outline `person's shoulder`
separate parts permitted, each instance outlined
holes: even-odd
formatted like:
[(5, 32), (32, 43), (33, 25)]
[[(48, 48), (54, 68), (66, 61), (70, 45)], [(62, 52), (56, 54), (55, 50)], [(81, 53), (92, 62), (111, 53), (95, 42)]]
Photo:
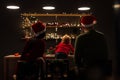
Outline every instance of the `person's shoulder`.
[(100, 36), (104, 36), (104, 33), (99, 31), (94, 31)]
[(28, 41), (32, 43), (37, 42), (44, 42), (45, 40), (44, 39), (32, 38)]
[(29, 42), (30, 43), (35, 41), (35, 39), (34, 38), (30, 38), (27, 42)]
[(96, 30), (95, 32), (101, 35), (104, 35), (104, 33)]
[(82, 33), (78, 35), (77, 38), (81, 38), (87, 35), (87, 33)]
[(65, 43), (61, 42), (59, 43), (57, 44), (59, 45), (65, 45)]

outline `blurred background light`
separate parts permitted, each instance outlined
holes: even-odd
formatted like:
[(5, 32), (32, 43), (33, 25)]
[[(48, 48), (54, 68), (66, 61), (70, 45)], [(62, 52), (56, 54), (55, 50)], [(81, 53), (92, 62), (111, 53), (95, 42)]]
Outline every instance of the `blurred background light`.
[(117, 9), (118, 8), (120, 8), (120, 4), (114, 4), (114, 6), (113, 7)]
[(19, 9), (21, 7), (13, 5), (10, 5), (5, 8), (10, 9)]
[(90, 10), (90, 7), (79, 7), (78, 10), (84, 11), (89, 10)]
[(52, 10), (56, 8), (52, 6), (51, 6), (44, 6), (43, 9), (46, 10)]

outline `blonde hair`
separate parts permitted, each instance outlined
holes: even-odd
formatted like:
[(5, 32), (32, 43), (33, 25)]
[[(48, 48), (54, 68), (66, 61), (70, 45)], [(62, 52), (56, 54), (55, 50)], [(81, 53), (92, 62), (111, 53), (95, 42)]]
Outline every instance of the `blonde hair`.
[(69, 35), (65, 34), (62, 38), (62, 41), (60, 42), (67, 44), (71, 43), (71, 37)]

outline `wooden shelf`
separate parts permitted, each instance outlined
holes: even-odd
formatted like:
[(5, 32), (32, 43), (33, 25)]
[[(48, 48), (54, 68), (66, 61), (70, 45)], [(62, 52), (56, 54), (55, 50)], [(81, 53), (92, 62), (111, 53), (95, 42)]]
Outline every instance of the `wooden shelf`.
[(80, 28), (82, 26), (69, 26), (71, 27), (67, 26), (61, 26), (63, 27), (57, 26), (46, 26), (46, 28), (57, 28), (55, 27), (60, 28)]
[[(60, 42), (61, 41), (61, 37), (66, 34), (68, 34), (71, 38), (71, 43), (74, 44), (76, 37), (80, 32), (81, 24), (79, 22), (81, 17), (84, 16), (89, 15), (91, 14), (47, 14), (31, 13), (25, 13), (21, 14), (21, 15), (24, 22), (24, 24), (23, 24), (24, 26), (26, 21), (26, 24), (29, 24), (29, 22), (33, 23), (38, 20), (43, 21), (46, 25), (46, 35), (44, 39), (45, 39), (47, 44), (46, 48), (49, 48), (50, 46), (54, 46)], [(29, 40), (29, 38), (21, 38), (24, 40)], [(27, 31), (26, 29), (26, 32), (30, 32), (32, 34), (30, 31), (32, 31), (28, 29)], [(28, 33), (24, 34), (27, 35), (27, 34)]]
[(74, 16), (81, 16), (79, 17), (89, 15), (91, 14), (43, 14), (31, 13), (32, 14), (28, 13), (20, 14), (23, 16), (71, 16), (69, 17)]

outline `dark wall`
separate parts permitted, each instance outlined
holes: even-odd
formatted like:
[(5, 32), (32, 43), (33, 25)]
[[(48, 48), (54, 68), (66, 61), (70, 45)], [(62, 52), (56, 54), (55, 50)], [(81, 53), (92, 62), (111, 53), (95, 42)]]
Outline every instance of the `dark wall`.
[(110, 0), (109, 3), (106, 1), (97, 1), (97, 4), (95, 4), (96, 6), (96, 10), (94, 14), (96, 15), (98, 20), (98, 22), (97, 26), (98, 24), (97, 28), (98, 30), (103, 32), (105, 35), (107, 41), (109, 54), (109, 58), (113, 58), (114, 53), (115, 55), (116, 49), (116, 33), (114, 24), (114, 20), (113, 7), (113, 2)]
[(109, 1), (105, 1), (101, 0), (103, 1), (97, 1), (97, 4), (94, 4), (99, 6), (96, 7), (96, 11), (95, 15), (96, 15), (98, 19), (98, 23), (97, 26), (98, 24), (98, 29), (104, 33), (107, 41), (109, 54), (109, 59), (112, 60), (112, 69), (114, 76), (116, 74), (117, 68), (116, 69), (117, 65), (117, 61), (116, 58), (118, 57), (116, 57), (118, 53), (117, 52), (117, 45), (116, 47), (117, 43), (116, 40), (117, 42), (116, 35), (117, 37), (116, 33), (117, 35), (116, 31), (117, 33), (116, 28), (116, 27), (114, 23), (114, 16), (113, 12), (114, 14), (113, 7), (113, 1), (111, 0), (108, 2)]
[[(5, 7), (0, 7), (0, 38), (1, 36), (0, 41), (0, 67), (1, 65), (0, 70), (0, 80), (3, 80), (3, 57), (7, 55), (12, 54), (16, 52), (21, 52), (22, 49), (24, 45), (25, 41), (21, 39), (23, 35), (21, 30), (20, 27), (20, 12), (22, 11), (16, 10), (18, 11), (10, 10), (5, 9)], [(113, 2), (112, 0), (106, 1), (108, 0), (94, 0), (92, 4), (95, 9), (93, 9), (94, 12), (93, 13), (97, 18), (98, 19), (98, 23), (96, 28), (100, 31), (101, 31), (106, 34), (105, 35), (107, 40), (109, 55), (109, 59), (112, 59), (113, 57), (116, 53), (116, 38), (115, 27), (113, 23), (114, 23), (113, 18), (113, 10), (112, 8)], [(3, 5), (2, 2), (1, 4)]]
[[(118, 76), (120, 75), (120, 48), (119, 50), (120, 46), (120, 8), (115, 8), (114, 11), (115, 16), (114, 19), (116, 29), (117, 43), (117, 51), (116, 58), (117, 68), (116, 68)], [(119, 3), (120, 5), (120, 0), (116, 0), (115, 3)]]
[(3, 63), (3, 57), (6, 55), (12, 54), (16, 52), (21, 52), (21, 50), (24, 45), (24, 41), (21, 39), (22, 35), (19, 24), (20, 24), (20, 16), (19, 11), (9, 11), (5, 9), (3, 8), (5, 7), (1, 7), (0, 12), (0, 67), (1, 65), (0, 69), (0, 73), (1, 77), (0, 75), (0, 80), (3, 80), (3, 66), (4, 68)]

